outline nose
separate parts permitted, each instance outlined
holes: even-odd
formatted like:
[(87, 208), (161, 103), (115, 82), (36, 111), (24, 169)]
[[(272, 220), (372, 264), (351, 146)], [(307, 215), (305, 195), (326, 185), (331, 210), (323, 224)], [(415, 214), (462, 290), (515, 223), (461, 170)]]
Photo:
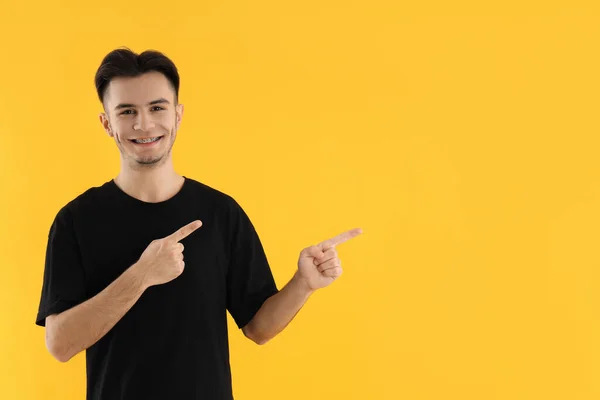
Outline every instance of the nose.
[(155, 126), (154, 122), (152, 120), (151, 116), (147, 115), (148, 114), (142, 111), (138, 113), (134, 123), (133, 129), (135, 130), (148, 131), (154, 128)]

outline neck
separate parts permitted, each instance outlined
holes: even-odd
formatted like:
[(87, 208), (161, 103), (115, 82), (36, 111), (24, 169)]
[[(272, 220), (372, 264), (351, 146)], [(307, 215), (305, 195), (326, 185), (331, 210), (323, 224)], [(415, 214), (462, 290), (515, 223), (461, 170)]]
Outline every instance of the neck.
[(153, 203), (165, 201), (177, 194), (181, 188), (185, 179), (174, 170), (171, 159), (161, 165), (144, 168), (134, 169), (122, 165), (119, 175), (114, 180), (117, 186), (127, 194), (142, 201)]

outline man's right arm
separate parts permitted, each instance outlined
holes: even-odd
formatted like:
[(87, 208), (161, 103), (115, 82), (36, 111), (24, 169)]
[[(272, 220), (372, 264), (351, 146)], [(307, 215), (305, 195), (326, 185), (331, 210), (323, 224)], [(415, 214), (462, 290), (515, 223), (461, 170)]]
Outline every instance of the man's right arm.
[(118, 321), (126, 314), (137, 301), (148, 287), (144, 280), (144, 276), (141, 264), (137, 263), (128, 269), (118, 278), (97, 295), (82, 303), (70, 309), (60, 313), (51, 315), (46, 318), (46, 345), (50, 353), (59, 361), (66, 362), (77, 354), (93, 345), (115, 326)]
[(172, 234), (162, 239), (154, 240), (144, 251), (139, 260), (102, 291), (97, 295), (82, 303), (58, 314), (49, 315), (46, 319), (46, 345), (51, 354), (59, 361), (64, 362), (69, 360), (75, 355), (93, 345), (111, 330), (117, 323), (135, 304), (148, 287), (167, 283), (179, 276), (183, 272), (184, 266), (183, 253), (184, 247), (181, 241), (202, 226), (202, 222), (197, 220), (188, 224)]

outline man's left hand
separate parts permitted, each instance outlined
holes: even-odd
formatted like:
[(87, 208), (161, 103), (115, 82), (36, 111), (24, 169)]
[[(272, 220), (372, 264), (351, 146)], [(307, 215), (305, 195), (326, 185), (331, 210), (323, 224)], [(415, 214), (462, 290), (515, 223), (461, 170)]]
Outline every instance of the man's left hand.
[(336, 246), (345, 242), (361, 234), (362, 228), (356, 228), (336, 236), (330, 239), (313, 246), (306, 248), (301, 251), (298, 263), (298, 277), (307, 284), (308, 288), (313, 291), (328, 286), (342, 274), (342, 269), (341, 262), (337, 255)]

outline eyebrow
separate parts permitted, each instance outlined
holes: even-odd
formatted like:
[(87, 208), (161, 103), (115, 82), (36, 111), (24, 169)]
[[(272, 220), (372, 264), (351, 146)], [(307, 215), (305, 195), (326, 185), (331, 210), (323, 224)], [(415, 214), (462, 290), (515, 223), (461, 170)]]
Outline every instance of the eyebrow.
[[(116, 106), (114, 110), (117, 110), (125, 108), (133, 108), (138, 107), (134, 104), (128, 103), (121, 103)], [(157, 104), (170, 104), (170, 102), (163, 98), (159, 98), (161, 99), (154, 100), (146, 104), (149, 106)]]

